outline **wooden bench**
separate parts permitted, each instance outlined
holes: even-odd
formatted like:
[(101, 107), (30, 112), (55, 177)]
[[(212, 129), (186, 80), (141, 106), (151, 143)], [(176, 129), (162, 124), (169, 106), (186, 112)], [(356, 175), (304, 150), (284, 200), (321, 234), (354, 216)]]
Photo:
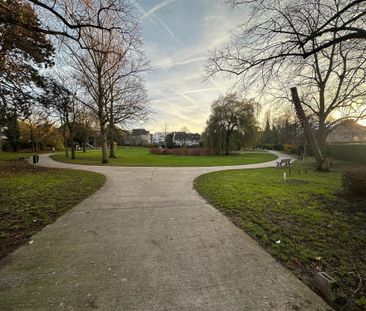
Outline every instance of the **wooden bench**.
[(290, 166), (291, 164), (291, 160), (290, 158), (286, 158), (284, 159), (280, 159), (282, 160), (275, 162), (277, 163), (277, 167)]
[(24, 160), (25, 160), (25, 157), (21, 155), (19, 155), (18, 158), (19, 161)]

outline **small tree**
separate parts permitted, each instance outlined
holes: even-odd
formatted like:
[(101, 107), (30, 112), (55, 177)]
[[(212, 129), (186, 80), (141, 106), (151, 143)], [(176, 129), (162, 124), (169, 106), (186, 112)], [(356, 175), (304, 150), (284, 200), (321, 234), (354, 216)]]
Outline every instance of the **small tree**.
[(48, 108), (54, 109), (60, 121), (61, 127), (63, 131), (65, 150), (66, 155), (68, 158), (68, 144), (71, 148), (71, 159), (76, 159), (75, 128), (79, 111), (79, 101), (76, 95), (53, 79), (49, 79), (46, 86), (46, 91), (42, 98), (42, 102), (45, 107)]

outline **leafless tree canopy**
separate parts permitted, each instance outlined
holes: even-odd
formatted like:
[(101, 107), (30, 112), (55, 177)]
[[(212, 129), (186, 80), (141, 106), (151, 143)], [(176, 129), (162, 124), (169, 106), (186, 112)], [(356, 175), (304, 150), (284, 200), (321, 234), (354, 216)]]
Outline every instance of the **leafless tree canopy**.
[[(138, 119), (145, 118), (148, 112), (146, 92), (141, 74), (150, 68), (142, 50), (142, 42), (137, 20), (133, 14), (122, 14), (118, 11), (109, 11), (109, 14), (102, 15), (99, 21), (103, 27), (99, 29), (88, 28), (82, 29), (79, 41), (82, 45), (90, 48), (82, 50), (72, 39), (64, 42), (71, 60), (70, 65), (73, 69), (75, 80), (84, 90), (85, 105), (95, 113), (99, 120), (99, 125), (103, 141), (102, 146), (103, 162), (107, 162), (106, 153), (108, 132), (112, 133), (115, 125)], [(118, 23), (121, 29), (106, 30), (111, 28)], [(90, 10), (95, 11), (94, 6)]]
[(267, 65), (278, 65), (288, 59), (306, 58), (320, 51), (340, 42), (349, 42), (351, 38), (356, 40), (365, 39), (366, 19), (366, 0), (356, 0), (351, 2), (346, 0), (292, 1), (264, 0), (243, 1), (232, 0), (228, 1), (235, 6), (246, 5), (251, 9), (250, 20), (237, 30), (231, 44), (225, 48), (211, 53), (211, 65), (209, 69), (209, 73), (220, 71), (224, 71), (238, 75), (243, 75), (254, 67), (261, 69), (260, 75), (267, 76), (269, 69), (276, 70)]
[[(227, 0), (234, 6), (247, 5), (252, 8), (252, 20), (258, 21), (262, 30), (271, 29), (273, 35), (279, 34), (286, 35), (288, 45), (281, 52), (285, 55), (299, 55), (305, 58), (318, 52), (323, 49), (338, 43), (355, 39), (366, 39), (366, 0), (327, 0), (307, 1), (303, 0), (297, 1), (257, 0)], [(300, 26), (304, 20), (312, 20), (313, 24), (309, 26), (305, 27)], [(317, 39), (320, 44), (314, 48), (312, 43), (313, 39)]]
[[(134, 18), (133, 8), (128, 0), (24, 0), (24, 3), (31, 4), (41, 17), (41, 23), (34, 25), (28, 23), (12, 12), (9, 7), (5, 2), (0, 3), (3, 12), (0, 16), (0, 23), (10, 24), (36, 32), (57, 36), (63, 38), (67, 38), (79, 43), (82, 48), (91, 48), (79, 41), (83, 35), (83, 31), (87, 29), (96, 31), (101, 30), (109, 32), (115, 30), (127, 34), (128, 30), (124, 29), (121, 25), (125, 25), (126, 19), (130, 20)], [(113, 14), (116, 18), (107, 25), (103, 22)]]
[[(208, 75), (224, 72), (238, 76), (243, 83), (244, 88), (256, 87), (258, 91), (268, 90), (277, 100), (295, 103), (289, 89), (297, 86), (301, 108), (307, 116), (312, 115), (317, 121), (316, 141), (313, 145), (319, 150), (319, 159), (323, 161), (327, 134), (339, 123), (346, 118), (356, 119), (365, 117), (365, 104), (366, 94), (364, 86), (366, 81), (365, 38), (359, 35), (365, 28), (366, 1), (325, 0), (309, 1), (302, 0), (296, 1), (277, 0), (239, 1), (228, 1), (235, 6), (245, 4), (252, 9), (249, 21), (235, 32), (230, 43), (223, 49), (212, 51), (207, 69)], [(334, 119), (333, 114), (339, 114)]]

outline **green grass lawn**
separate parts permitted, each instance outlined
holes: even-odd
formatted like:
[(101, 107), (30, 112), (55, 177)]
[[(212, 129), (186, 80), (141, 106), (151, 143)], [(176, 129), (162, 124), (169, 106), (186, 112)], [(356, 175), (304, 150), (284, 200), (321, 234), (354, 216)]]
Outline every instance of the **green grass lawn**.
[(25, 159), (29, 158), (32, 154), (31, 152), (16, 152), (18, 153), (12, 152), (0, 152), (0, 161), (14, 161), (18, 160), (18, 157), (21, 156), (25, 158)]
[[(264, 152), (248, 153), (240, 155), (220, 156), (186, 156), (164, 155), (159, 155), (151, 154), (148, 148), (141, 148), (126, 147), (117, 149), (117, 159), (109, 159), (109, 163), (105, 165), (120, 166), (161, 166), (159, 167), (168, 166), (185, 166), (189, 167), (196, 166), (219, 166), (236, 165), (257, 163), (270, 161), (276, 159), (274, 155)], [(67, 159), (64, 154), (60, 153), (51, 156), (55, 161), (70, 163), (92, 165), (101, 165), (101, 153), (100, 149), (95, 151), (88, 151), (87, 153), (77, 152), (76, 160)]]
[(350, 199), (341, 195), (341, 175), (339, 166), (333, 167), (333, 171), (329, 173), (320, 173), (315, 171), (309, 163), (297, 164), (293, 167), (286, 184), (283, 179), (283, 172), (289, 173), (289, 169), (275, 168), (252, 170), (227, 171), (211, 173), (198, 177), (195, 182), (195, 186), (198, 192), (239, 226), (259, 242), (262, 246), (306, 283), (311, 285), (311, 277), (315, 271), (325, 271), (339, 281), (340, 289), (335, 307), (339, 308), (347, 300), (351, 300), (344, 310), (366, 310), (366, 199)]
[(39, 167), (34, 167), (23, 161), (11, 161), (16, 155), (5, 155), (1, 154), (1, 159), (11, 159), (8, 161), (0, 161), (0, 258), (5, 256), (13, 250), (25, 242), (35, 233), (48, 224), (53, 222), (61, 215), (78, 203), (93, 193), (105, 183), (105, 176), (96, 173), (73, 170), (69, 170), (51, 169)]

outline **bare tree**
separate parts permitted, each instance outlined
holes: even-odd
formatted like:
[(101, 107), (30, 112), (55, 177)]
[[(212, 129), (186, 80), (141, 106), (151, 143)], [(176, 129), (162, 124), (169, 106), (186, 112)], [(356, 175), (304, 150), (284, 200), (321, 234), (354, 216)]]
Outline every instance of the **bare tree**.
[(110, 146), (110, 151), (109, 158), (116, 158), (115, 152), (114, 135), (117, 125), (124, 128), (137, 121), (145, 120), (150, 115), (151, 111), (148, 105), (148, 97), (142, 80), (138, 76), (132, 75), (115, 82), (116, 86), (112, 84), (110, 98), (105, 102), (107, 103), (106, 108), (109, 113), (109, 117), (108, 122), (109, 126)]
[(41, 98), (43, 106), (47, 109), (51, 109), (55, 111), (60, 123), (63, 132), (65, 152), (67, 157), (69, 156), (68, 151), (68, 144), (71, 148), (71, 159), (76, 159), (75, 127), (78, 117), (80, 102), (75, 92), (72, 92), (64, 86), (58, 82), (52, 79), (49, 79), (45, 88), (46, 90), (45, 94)]
[(10, 0), (0, 1), (0, 23), (13, 26), (20, 27), (29, 31), (70, 39), (75, 42), (83, 49), (91, 49), (95, 47), (85, 45), (86, 41), (81, 40), (85, 30), (92, 31), (96, 31), (101, 30), (109, 32), (115, 30), (124, 31), (121, 27), (119, 22), (116, 18), (113, 23), (107, 25), (103, 22), (106, 16), (112, 14), (122, 16), (126, 14), (131, 10), (130, 1), (126, 0), (105, 0), (101, 1), (95, 0), (88, 1), (84, 0), (23, 0), (25, 5), (31, 6), (43, 17), (40, 23), (31, 23), (15, 12), (13, 7), (17, 1)]
[(88, 109), (85, 105), (81, 105), (77, 108), (76, 121), (76, 135), (81, 142), (83, 152), (85, 153), (88, 147), (89, 143), (89, 137), (96, 137), (99, 130), (98, 124), (98, 120), (93, 112)]
[(48, 134), (49, 130), (49, 127), (53, 125), (50, 119), (50, 112), (37, 106), (33, 106), (30, 112), (26, 117), (23, 122), (26, 127), (27, 127), (29, 139), (31, 146), (32, 152), (35, 153), (40, 151), (40, 143), (44, 135)]
[[(276, 97), (295, 103), (292, 96), (285, 91), (296, 85), (302, 91), (300, 104), (304, 105), (304, 116), (315, 115), (317, 123), (316, 143), (319, 153), (314, 151), (318, 164), (318, 169), (327, 170), (326, 163), (322, 164), (325, 157), (325, 143), (328, 133), (342, 120), (346, 118), (361, 118), (366, 114), (363, 105), (366, 93), (363, 87), (366, 78), (365, 71), (366, 65), (364, 57), (365, 49), (361, 41), (353, 41), (338, 43), (322, 49), (305, 59), (302, 52), (296, 48), (298, 38), (306, 31), (313, 31), (320, 26), (330, 13), (318, 10), (327, 0), (322, 0), (316, 5), (312, 2), (300, 2), (282, 7), (276, 2), (266, 6), (260, 17), (255, 9), (252, 15), (259, 18), (251, 20), (250, 24), (235, 35), (231, 44), (226, 49), (213, 52), (209, 69), (209, 75), (221, 71), (238, 75), (247, 86), (260, 81), (262, 86), (271, 90)], [(322, 46), (324, 37), (313, 37), (311, 43), (314, 49)], [(335, 121), (330, 122), (331, 117), (334, 112), (342, 113), (342, 117)], [(336, 19), (333, 23), (337, 25), (344, 22), (340, 19)], [(338, 34), (333, 32), (331, 39), (337, 38)], [(337, 5), (341, 4), (342, 0), (337, 0)], [(299, 32), (296, 37), (293, 32)], [(262, 5), (268, 1), (263, 1)]]
[(115, 114), (126, 102), (122, 99), (125, 95), (122, 90), (126, 88), (127, 81), (145, 69), (146, 64), (141, 48), (142, 43), (136, 19), (131, 10), (126, 8), (122, 17), (118, 11), (104, 16), (100, 23), (106, 28), (111, 27), (118, 19), (122, 30), (116, 29), (111, 31), (99, 30), (97, 31), (88, 29), (82, 31), (82, 35), (80, 39), (85, 46), (93, 47), (93, 49), (81, 50), (77, 46), (67, 43), (68, 48), (72, 62), (71, 65), (74, 69), (76, 73), (75, 78), (86, 90), (85, 95), (90, 98), (84, 101), (84, 104), (90, 108), (98, 117), (102, 140), (102, 163), (108, 163), (107, 148), (107, 134), (108, 126), (113, 127), (116, 123), (116, 118), (121, 118)]
[(164, 135), (164, 139), (165, 149), (169, 148), (168, 147), (167, 137), (170, 131), (170, 128), (169, 123), (168, 125), (166, 121), (163, 126), (162, 131)]
[[(292, 2), (264, 0), (227, 0), (234, 6), (247, 5), (252, 8), (252, 19), (260, 20), (262, 30), (271, 30), (273, 35), (285, 35), (289, 40), (283, 44), (283, 49), (281, 55), (273, 55), (273, 57), (292, 56), (297, 55), (306, 58), (322, 50), (342, 42), (361, 39), (366, 40), (366, 0), (344, 0), (300, 1)], [(316, 27), (308, 28), (303, 26), (297, 22), (306, 19), (316, 21)], [(316, 47), (312, 43), (315, 38), (319, 43)], [(316, 10), (317, 14), (313, 15)]]

